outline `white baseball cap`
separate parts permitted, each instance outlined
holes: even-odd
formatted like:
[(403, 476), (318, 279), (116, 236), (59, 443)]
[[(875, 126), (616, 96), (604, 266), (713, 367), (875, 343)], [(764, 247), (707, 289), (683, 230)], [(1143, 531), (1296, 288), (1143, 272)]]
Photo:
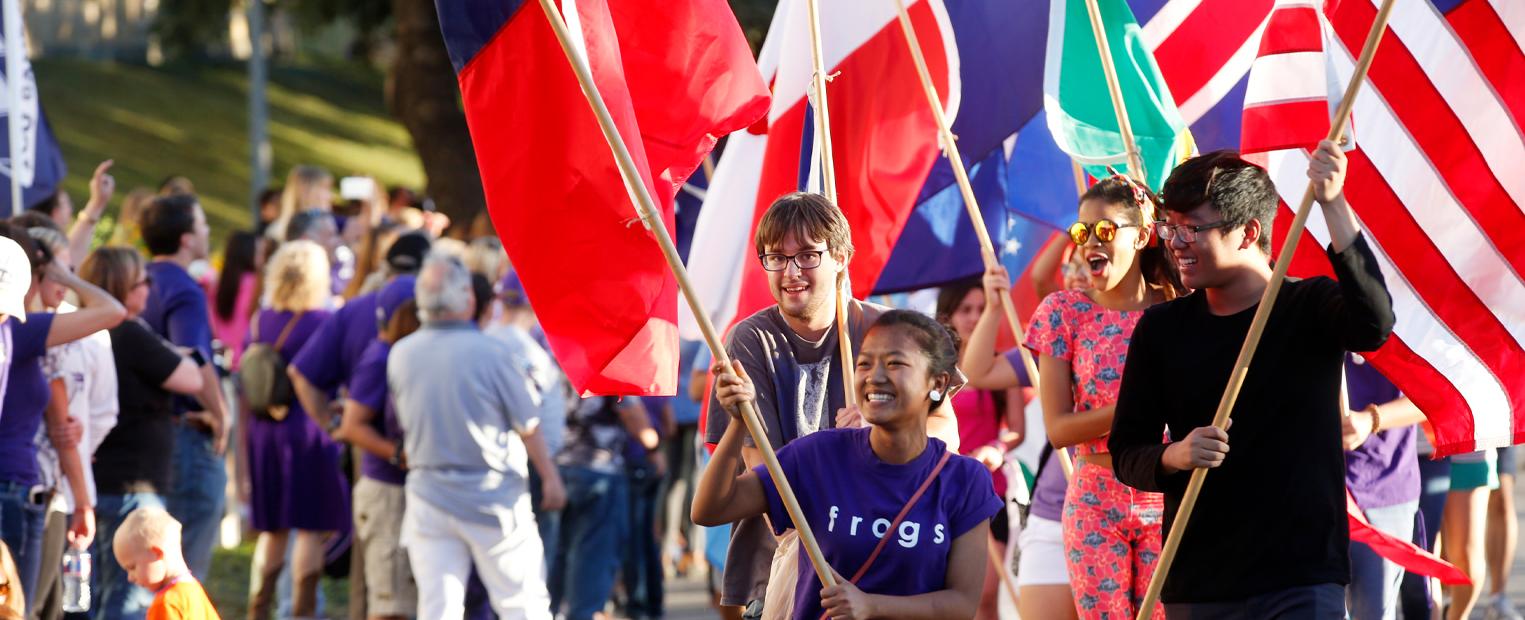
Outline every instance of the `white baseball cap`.
[(7, 237), (0, 237), (0, 313), (15, 317), (22, 322), (26, 321), (25, 298), (30, 288), (32, 279), (30, 260), (19, 244)]

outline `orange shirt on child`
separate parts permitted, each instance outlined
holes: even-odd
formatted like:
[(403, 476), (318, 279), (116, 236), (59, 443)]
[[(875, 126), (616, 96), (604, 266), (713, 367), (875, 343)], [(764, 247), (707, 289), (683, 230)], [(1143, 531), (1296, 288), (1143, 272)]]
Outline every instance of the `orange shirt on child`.
[(220, 617), (200, 584), (194, 579), (187, 578), (178, 580), (168, 587), (160, 591), (155, 597), (147, 613), (146, 620), (220, 620)]

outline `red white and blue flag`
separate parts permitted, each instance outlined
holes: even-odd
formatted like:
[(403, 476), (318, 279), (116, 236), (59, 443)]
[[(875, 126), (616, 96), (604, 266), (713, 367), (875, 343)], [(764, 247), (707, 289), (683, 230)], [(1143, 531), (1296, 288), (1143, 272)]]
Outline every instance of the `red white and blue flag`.
[[(852, 228), (856, 253), (849, 268), (856, 296), (922, 289), (982, 272), (976, 237), (947, 160), (939, 151), (937, 132), (892, 2), (852, 3), (824, 2), (819, 7), (826, 71), (835, 76), (827, 88), (839, 204)], [(1004, 262), (1017, 274), (1059, 225), (1056, 218), (1014, 216), (1009, 207), (1028, 204), (1034, 213), (1054, 203), (1073, 211), (1075, 186), (1050, 184), (1055, 175), (1072, 178), (1068, 161), (1055, 147), (1040, 116), (1042, 64), (1045, 20), (1029, 3), (924, 0), (908, 3), (907, 9), (972, 180), (990, 234)], [(764, 209), (781, 194), (810, 187), (813, 176), (813, 111), (807, 94), (813, 72), (805, 0), (785, 0), (779, 4), (757, 62), (773, 87), (774, 100), (766, 121), (730, 136), (698, 220), (691, 252), (705, 258), (689, 267), (711, 320), (723, 326), (773, 303), (755, 256), (753, 233)], [(698, 338), (694, 322), (683, 307), (685, 337)]]
[[(651, 234), (642, 228), (607, 143), (538, 2), (518, 0), (439, 0), (436, 4), (444, 37), (459, 81), (490, 214), (560, 364), (579, 393), (613, 395), (670, 395), (675, 391), (678, 356), (676, 283)], [(652, 1), (562, 0), (558, 4), (571, 32), (576, 50), (586, 61), (653, 198), (664, 207), (663, 224), (672, 231), (674, 195), (721, 136), (754, 123), (767, 111), (768, 92), (733, 14), (723, 0)]]
[[(1398, 3), (1352, 115), (1359, 132), (1346, 184), (1346, 195), (1374, 247), (1395, 304), (1397, 323), (1390, 342), (1368, 358), (1426, 413), (1432, 424), (1437, 453), (1443, 455), (1525, 442), (1525, 193), (1525, 44), (1525, 5), (1491, 0), (1438, 1)], [(1248, 69), (1264, 60), (1268, 41), (1310, 40), (1311, 14), (1298, 21), (1277, 18), (1285, 9), (1268, 0), (1173, 0), (1156, 5), (1144, 32), (1203, 150), (1235, 146), (1241, 133), (1247, 150), (1271, 150), (1262, 156), (1284, 200), (1283, 217), (1277, 218), (1277, 235), (1283, 237), (1292, 217), (1285, 205), (1299, 203), (1306, 183), (1307, 148), (1327, 131), (1327, 118), (1317, 127), (1295, 120), (1301, 134), (1282, 144), (1251, 139), (1278, 130), (1255, 109), (1270, 100), (1289, 113), (1295, 100), (1307, 101), (1303, 118), (1310, 118), (1343, 90), (1378, 9), (1376, 0), (1346, 0), (1322, 9), (1333, 36), (1324, 37), (1323, 57), (1332, 87), (1319, 93), (1314, 80), (1279, 79), (1259, 85)], [(1316, 208), (1292, 266), (1292, 275), (1331, 274), (1320, 249), (1329, 237)]]

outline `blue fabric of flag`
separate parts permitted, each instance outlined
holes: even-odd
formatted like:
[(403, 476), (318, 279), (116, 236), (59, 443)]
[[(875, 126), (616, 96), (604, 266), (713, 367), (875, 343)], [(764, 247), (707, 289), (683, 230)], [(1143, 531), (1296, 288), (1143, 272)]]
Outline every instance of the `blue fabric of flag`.
[[(67, 171), (61, 149), (54, 134), (45, 112), (39, 114), (41, 120), (36, 139), (35, 149), (36, 155), (35, 168), (32, 185), (22, 188), (22, 206), (11, 205), (10, 182), (8, 175), (0, 174), (0, 214), (7, 218), (22, 211), (29, 205), (36, 204), (52, 196), (63, 182)], [(3, 142), (8, 135), (8, 117), (0, 117), (0, 142)]]
[(437, 0), (435, 4), (444, 38), (453, 67), (458, 74), (482, 48), (486, 46), (523, 4), (525, 0)]
[[(1029, 61), (1043, 56), (1046, 41), (1047, 3), (947, 0), (946, 5), (959, 56), (961, 89), (958, 112), (952, 126), (964, 164), (973, 166), (971, 181), (989, 232), (998, 252), (1007, 242), (1007, 160), (1001, 144), (1042, 108), (1042, 64)], [(911, 215), (875, 287), (876, 294), (928, 288), (980, 273), (984, 269), (979, 246), (947, 157), (940, 157), (934, 164), (920, 192), (916, 211)]]

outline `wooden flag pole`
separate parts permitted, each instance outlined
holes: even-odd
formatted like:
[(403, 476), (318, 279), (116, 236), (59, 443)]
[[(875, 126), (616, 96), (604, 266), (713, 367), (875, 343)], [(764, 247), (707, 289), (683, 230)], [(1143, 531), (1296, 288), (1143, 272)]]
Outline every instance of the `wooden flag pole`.
[(821, 178), (823, 193), (832, 203), (836, 205), (837, 195), (835, 180), (833, 153), (830, 130), (829, 109), (827, 102), (826, 86), (828, 79), (825, 66), (819, 20), (818, 0), (807, 0), (807, 10), (812, 49), (813, 75), (813, 88), (816, 99), (815, 122), (821, 166)]
[[(1310, 180), (1274, 267), (1272, 276), (1264, 292), (1241, 350), (1233, 368), (1213, 421), (1215, 427), (1225, 430), (1254, 355), (1304, 229), (1314, 201), (1314, 187)], [(1187, 488), (1167, 537), (1147, 593), (1139, 609), (1138, 620), (1148, 619), (1156, 603), (1203, 485), (1208, 468), (1193, 469)], [(1327, 139), (1339, 143), (1343, 137), (1347, 120), (1383, 35), (1395, 0), (1383, 0), (1348, 85), (1333, 117)]]
[(849, 328), (848, 313), (848, 301), (852, 295), (850, 280), (845, 270), (839, 279), (835, 297), (835, 310), (838, 335), (838, 348), (844, 391), (845, 403), (848, 408), (855, 408), (858, 403), (856, 391), (855, 360)]
[[(905, 8), (904, 0), (895, 0), (899, 23), (904, 34), (939, 133), (939, 141), (949, 161), (979, 242), (984, 263), (987, 269), (998, 266), (999, 262), (985, 224), (960, 154), (956, 146), (956, 138), (951, 130), (913, 27)], [(1020, 355), (1032, 386), (1036, 390), (1039, 385), (1038, 367), (1032, 353), (1023, 345), (1024, 333), (1010, 297), (999, 299), (1009, 327), (1017, 341)], [(1072, 474), (1074, 468), (1066, 451), (1059, 450), (1061, 464), (1068, 479)]]
[(1130, 175), (1138, 182), (1147, 184), (1145, 171), (1122, 95), (1120, 84), (1112, 58), (1097, 0), (1086, 0), (1086, 5), (1099, 54), (1100, 60), (1127, 154)]
[[(812, 86), (815, 96), (815, 134), (820, 155), (822, 191), (825, 196), (833, 205), (838, 207), (827, 95), (827, 76), (825, 67), (819, 19), (819, 0), (807, 0), (807, 8), (813, 67)], [(852, 294), (848, 279), (845, 273), (838, 280), (834, 303), (845, 401), (849, 408), (857, 406), (855, 371), (855, 362), (848, 324), (848, 301)]]
[(1009, 570), (1007, 570), (997, 548), (997, 542), (992, 533), (986, 543), (987, 556), (992, 567), (996, 572), (1000, 581), (1002, 588), (1010, 599), (1014, 607), (1019, 604), (1018, 595)]
[[(659, 246), (699, 324), (704, 337), (717, 363), (729, 367), (731, 362), (715, 328), (694, 291), (680, 257), (643, 179), (592, 77), (585, 58), (574, 48), (564, 20), (552, 0), (538, 0), (574, 72), (615, 158), (638, 215)], [(836, 584), (836, 580), (803, 513), (751, 402), (742, 404), (742, 417), (750, 434), (763, 456), (767, 470), (774, 481), (786, 509), (794, 523), (803, 547), (822, 583), (828, 587)]]

